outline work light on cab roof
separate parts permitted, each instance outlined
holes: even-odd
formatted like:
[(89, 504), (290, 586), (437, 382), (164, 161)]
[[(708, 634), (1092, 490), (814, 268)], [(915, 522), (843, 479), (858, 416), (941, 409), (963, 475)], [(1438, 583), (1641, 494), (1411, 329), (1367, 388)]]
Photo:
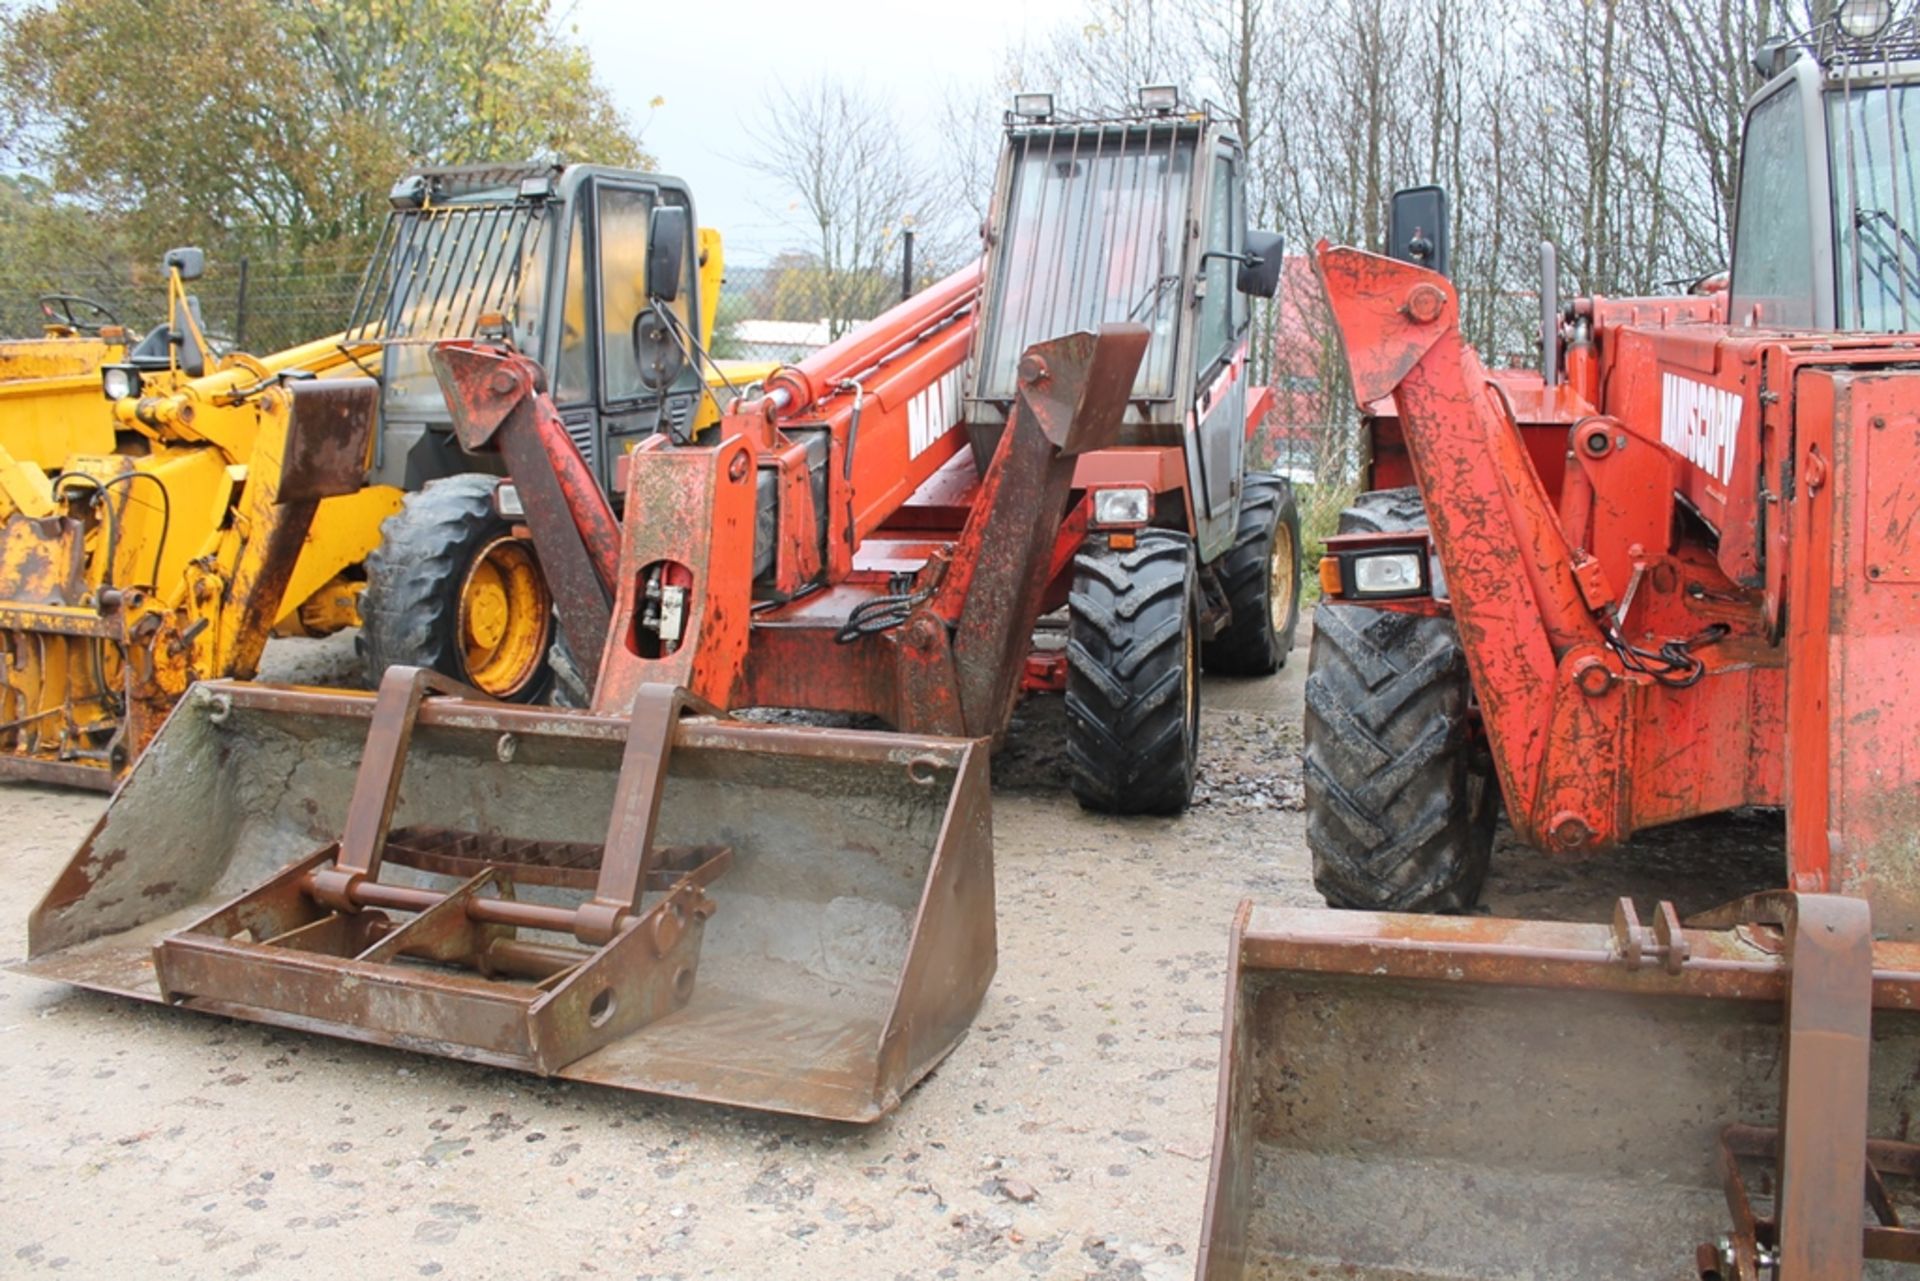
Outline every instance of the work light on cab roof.
[(1891, 22), (1893, 10), (1891, 0), (1843, 0), (1835, 14), (1840, 29), (1849, 38), (1862, 41), (1871, 40), (1882, 34)]

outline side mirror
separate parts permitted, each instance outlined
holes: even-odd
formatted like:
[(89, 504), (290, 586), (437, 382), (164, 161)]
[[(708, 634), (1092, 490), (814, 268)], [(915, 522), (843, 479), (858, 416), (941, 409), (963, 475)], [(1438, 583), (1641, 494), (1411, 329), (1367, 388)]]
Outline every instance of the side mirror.
[(678, 298), (683, 278), (690, 237), (688, 211), (684, 206), (658, 205), (650, 214), (646, 282), (649, 299), (657, 303), (670, 304)]
[(1284, 265), (1284, 244), (1282, 235), (1273, 232), (1249, 231), (1246, 238), (1246, 257), (1239, 267), (1236, 278), (1236, 287), (1239, 292), (1255, 297), (1271, 299), (1278, 291)]
[(658, 307), (650, 306), (636, 315), (630, 333), (637, 377), (642, 387), (649, 391), (660, 392), (670, 388), (687, 364), (687, 355), (673, 329), (670, 316)]
[(1445, 189), (1435, 184), (1397, 191), (1391, 200), (1388, 248), (1388, 256), (1447, 275), (1448, 270), (1448, 201)]
[(169, 250), (163, 258), (163, 268), (169, 272), (177, 270), (183, 281), (193, 281), (201, 278), (204, 273), (205, 254), (201, 249), (194, 247), (182, 247)]

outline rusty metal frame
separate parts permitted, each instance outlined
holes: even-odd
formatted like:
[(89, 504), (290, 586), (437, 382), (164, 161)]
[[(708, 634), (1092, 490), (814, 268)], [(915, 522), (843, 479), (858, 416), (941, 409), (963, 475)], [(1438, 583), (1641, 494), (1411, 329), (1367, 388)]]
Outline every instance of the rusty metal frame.
[[(1779, 1128), (1734, 1123), (1723, 1131), (1718, 1150), (1733, 1229), (1725, 1240), (1710, 1247), (1703, 1245), (1699, 1253), (1702, 1275), (1710, 1268), (1725, 1281), (1760, 1281), (1763, 1266), (1776, 1266), (1781, 1230), (1774, 1214), (1763, 1214), (1755, 1210), (1751, 1185), (1745, 1167), (1753, 1164), (1776, 1170), (1783, 1150)], [(1870, 1138), (1866, 1145), (1864, 1204), (1875, 1220), (1861, 1228), (1861, 1259), (1920, 1265), (1920, 1228), (1904, 1223), (1887, 1186), (1890, 1178), (1920, 1184), (1920, 1144)]]
[[(1244, 902), (1234, 918), (1213, 1155), (1196, 1277), (1206, 1280), (1240, 1275), (1246, 1260), (1252, 1177), (1247, 975), (1264, 970), (1466, 985), (1615, 993), (1658, 998), (1706, 998), (1777, 1004), (1783, 1008), (1780, 1127), (1774, 1130), (1729, 1117), (1718, 1144), (1731, 1230), (1723, 1242), (1698, 1246), (1699, 1275), (1733, 1281), (1825, 1281), (1860, 1276), (1862, 1258), (1920, 1262), (1920, 1232), (1900, 1222), (1884, 1179), (1920, 1175), (1920, 1145), (1867, 1138), (1868, 1064), (1873, 1009), (1909, 1010), (1920, 1006), (1920, 944), (1873, 942), (1867, 905), (1860, 899), (1779, 891), (1744, 899), (1681, 924), (1671, 904), (1661, 903), (1653, 927), (1642, 926), (1630, 901), (1621, 900), (1609, 925), (1263, 908)], [(1770, 1165), (1775, 1206), (1767, 1215), (1755, 1210), (1742, 1163)], [(1877, 1222), (1862, 1227), (1863, 1204)]]
[[(704, 891), (725, 872), (732, 853), (723, 847), (660, 851), (652, 843), (665, 765), (686, 695), (668, 687), (643, 688), (629, 726), (616, 802), (591, 899), (574, 909), (518, 902), (508, 866), (489, 864), (446, 893), (383, 882), (380, 877), (409, 742), (423, 702), (429, 695), (475, 697), (474, 692), (425, 669), (394, 667), (382, 679), (341, 840), (159, 942), (154, 961), (166, 997), (273, 1011), (304, 1021), (346, 1021), (370, 1031), (457, 1048), (466, 1056), (549, 1074), (681, 1006), (693, 994), (703, 925), (715, 907)], [(571, 935), (590, 950), (516, 940), (519, 928)], [(479, 973), (478, 978), (399, 963), (403, 957)], [(448, 834), (428, 846), (460, 843), (467, 834)], [(643, 909), (640, 897), (650, 887), (657, 897)], [(400, 854), (422, 844), (417, 833)], [(396, 923), (391, 911), (413, 914)]]
[[(135, 915), (116, 909), (125, 885), (109, 811), (29, 918), (26, 974), (185, 1008), (621, 1088), (859, 1123), (881, 1118), (963, 1037), (996, 968), (990, 812), (985, 751), (975, 743), (892, 733), (818, 730), (716, 719), (679, 691), (644, 686), (629, 715), (515, 706), (443, 693), (449, 683), (401, 669), (373, 697), (244, 682), (204, 682), (176, 711), (170, 730), (219, 737), (264, 715), (299, 722), (366, 723), (369, 738), (341, 829), (246, 892), (219, 901), (171, 880), (132, 892)], [(728, 913), (730, 850), (718, 845), (663, 845), (652, 839), (665, 769), (682, 753), (693, 753), (695, 770), (766, 757), (903, 772), (905, 784), (947, 788), (904, 955), (885, 958), (892, 996), (873, 1022), (839, 1026), (830, 1063), (814, 1053), (818, 1031), (763, 1027), (764, 1041), (750, 1042), (731, 997), (702, 1014), (698, 986), (704, 927), (714, 912)], [(444, 742), (480, 740), (500, 757), (591, 742), (620, 747), (621, 764), (605, 842), (569, 843), (432, 827), (391, 827), (390, 770), (405, 761), (409, 725)], [(167, 751), (139, 760), (116, 804), (166, 788)], [(91, 905), (106, 900), (110, 923), (89, 925)], [(185, 927), (153, 928), (191, 904)], [(453, 880), (428, 889), (418, 873)]]

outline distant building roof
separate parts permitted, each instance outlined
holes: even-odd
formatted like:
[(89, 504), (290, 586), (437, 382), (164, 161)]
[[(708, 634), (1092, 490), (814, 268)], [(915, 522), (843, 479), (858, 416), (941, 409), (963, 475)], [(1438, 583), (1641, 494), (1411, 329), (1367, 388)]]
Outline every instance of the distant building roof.
[(828, 321), (783, 321), (759, 319), (743, 319), (733, 323), (728, 330), (728, 351), (737, 358), (755, 360), (796, 361), (827, 345), (832, 339)]

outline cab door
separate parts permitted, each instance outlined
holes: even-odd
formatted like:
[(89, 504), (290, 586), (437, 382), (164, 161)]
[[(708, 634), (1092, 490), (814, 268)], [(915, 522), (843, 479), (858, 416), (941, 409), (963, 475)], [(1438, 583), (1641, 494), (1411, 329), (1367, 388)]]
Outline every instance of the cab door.
[[(602, 485), (606, 486), (596, 372), (597, 340), (593, 317), (591, 257), (586, 250), (591, 238), (589, 202), (578, 193), (567, 207), (563, 265), (558, 281), (560, 301), (559, 314), (550, 321), (553, 332), (545, 359), (553, 401), (570, 437)], [(580, 188), (581, 194), (591, 190), (590, 184)]]
[[(700, 382), (690, 362), (664, 394), (644, 382), (632, 345), (633, 320), (647, 307), (646, 266), (649, 223), (654, 206), (664, 200), (685, 203), (685, 193), (638, 181), (596, 175), (581, 184), (568, 204), (565, 265), (560, 285), (562, 302), (549, 362), (551, 390), (561, 418), (601, 485), (612, 492), (619, 457), (654, 430), (686, 431), (698, 406)], [(685, 321), (698, 314), (693, 256), (689, 254), (682, 288), (673, 309)]]
[[(597, 342), (597, 402), (603, 458), (599, 469), (603, 485), (612, 485), (617, 459), (645, 437), (663, 429), (684, 440), (692, 427), (702, 384), (695, 363), (690, 358), (667, 389), (648, 386), (633, 347), (634, 319), (648, 308), (647, 270), (649, 222), (658, 203), (689, 204), (683, 192), (651, 185), (597, 178), (592, 183), (591, 202), (597, 259), (593, 280), (593, 301)], [(697, 333), (696, 255), (690, 246), (684, 262), (684, 279), (672, 308), (687, 334)]]
[(1199, 559), (1209, 562), (1227, 549), (1233, 537), (1245, 442), (1249, 308), (1246, 297), (1235, 288), (1236, 256), (1245, 254), (1247, 221), (1240, 158), (1235, 147), (1218, 145), (1210, 160), (1202, 224), (1204, 251), (1195, 332), (1195, 369), (1197, 376), (1186, 427), (1192, 437), (1187, 452), (1188, 477), (1194, 512)]

